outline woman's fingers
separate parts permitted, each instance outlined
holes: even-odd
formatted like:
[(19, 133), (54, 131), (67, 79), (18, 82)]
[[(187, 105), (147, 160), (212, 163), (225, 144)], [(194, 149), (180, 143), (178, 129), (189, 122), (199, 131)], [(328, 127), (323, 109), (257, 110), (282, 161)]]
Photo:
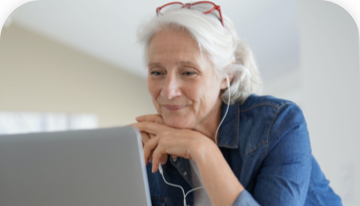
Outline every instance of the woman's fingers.
[(162, 117), (158, 114), (153, 114), (155, 115), (145, 115), (137, 117), (136, 116), (136, 120), (139, 122), (143, 122), (146, 121), (153, 122), (157, 123), (164, 124)]
[[(144, 151), (144, 156), (146, 163), (149, 162), (153, 162), (153, 150), (151, 151), (148, 157), (148, 161), (146, 160), (147, 156), (145, 156), (145, 148)], [(160, 162), (161, 164), (165, 164), (167, 162), (168, 156), (167, 154), (163, 154), (161, 158), (160, 157)]]
[[(145, 132), (141, 132), (142, 142), (144, 151), (144, 155), (146, 166), (148, 162), (152, 162), (152, 152), (151, 150), (149, 155), (147, 154), (148, 152), (149, 151), (144, 149), (146, 148), (144, 148), (147, 143), (150, 139), (156, 137), (153, 135), (149, 135), (149, 134)], [(147, 157), (148, 155), (148, 159)]]
[(146, 143), (150, 138), (149, 134), (145, 132), (141, 132), (141, 135), (143, 147), (144, 147), (144, 146)]
[[(146, 165), (147, 165), (148, 162), (152, 162), (153, 156), (153, 151), (156, 147), (158, 143), (156, 142), (158, 141), (154, 140), (149, 144), (146, 144), (150, 141), (149, 140), (156, 137), (156, 135), (141, 130), (141, 128), (150, 128), (150, 130), (153, 131), (152, 129), (154, 129), (154, 125), (148, 126), (149, 125), (145, 122), (144, 122), (141, 124), (135, 123), (131, 125), (129, 125), (135, 127), (141, 131), (141, 135), (144, 152), (144, 157)], [(167, 154), (163, 154), (159, 161), (160, 161), (161, 164), (165, 164), (167, 160), (168, 157)]]
[(167, 162), (168, 156), (167, 154), (163, 154), (161, 158), (160, 159), (160, 163), (163, 165)]
[[(146, 163), (152, 159), (152, 172), (157, 172), (159, 163), (165, 164), (167, 160), (167, 155), (170, 154), (174, 160), (178, 157), (191, 158), (191, 153), (190, 146), (195, 139), (190, 136), (194, 135), (194, 132), (187, 130), (180, 130), (166, 126), (166, 125), (154, 122), (148, 121), (142, 121), (144, 122), (135, 123), (131, 125), (135, 127), (140, 130), (144, 137), (144, 156)], [(149, 118), (147, 117), (140, 117), (143, 118)]]
[(177, 159), (179, 157), (175, 155), (171, 155), (172, 160), (173, 159)]
[[(151, 162), (152, 164), (152, 158), (153, 152), (151, 151), (149, 158), (150, 159), (146, 162)], [(147, 165), (147, 164), (146, 163), (146, 165)]]
[[(152, 138), (155, 138), (155, 135), (144, 132), (141, 132), (142, 137), (142, 141), (144, 150), (144, 155), (146, 166), (148, 162), (152, 162), (152, 158), (153, 150), (149, 152), (151, 153), (148, 156), (148, 150), (144, 148), (145, 144)], [(165, 164), (167, 160), (167, 155), (164, 155), (161, 159), (161, 161), (160, 159), (161, 164)]]
[(152, 155), (154, 149), (158, 146), (158, 138), (156, 137), (152, 137), (154, 138), (150, 138), (144, 146), (144, 157), (146, 162), (148, 162), (151, 156), (152, 157), (153, 157), (153, 153)]
[(159, 166), (160, 158), (165, 154), (164, 150), (165, 148), (161, 145), (159, 145), (153, 152), (152, 170), (152, 173), (154, 173), (158, 170)]
[[(153, 114), (155, 115), (145, 115), (137, 117), (136, 119), (139, 123), (143, 123), (147, 122), (151, 123), (164, 124), (162, 117), (158, 114)], [(155, 131), (153, 125), (149, 126), (148, 124), (144, 124), (140, 125), (131, 125), (139, 129), (142, 133), (146, 133), (148, 134), (143, 142), (143, 147), (145, 146), (145, 142), (147, 142), (149, 138), (146, 138), (149, 136), (150, 138), (154, 138), (156, 136), (154, 135)], [(146, 165), (148, 161), (152, 162), (152, 157), (153, 151), (148, 151), (149, 148), (147, 147), (145, 153), (145, 147), (144, 150), (144, 155), (146, 163)], [(167, 160), (167, 154), (164, 154), (160, 159), (160, 163), (163, 164), (165, 164)], [(147, 130), (144, 129), (147, 128)]]
[(168, 127), (164, 125), (158, 123), (150, 122), (144, 121), (146, 122), (141, 122), (130, 125), (136, 128), (142, 132), (147, 132), (147, 133), (156, 135), (157, 134), (163, 130), (168, 129)]

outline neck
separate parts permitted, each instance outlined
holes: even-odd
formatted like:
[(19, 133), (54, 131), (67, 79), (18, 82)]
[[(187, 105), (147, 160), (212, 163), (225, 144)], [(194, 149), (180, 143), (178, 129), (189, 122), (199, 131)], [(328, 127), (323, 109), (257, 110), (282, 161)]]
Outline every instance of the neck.
[[(215, 135), (217, 129), (219, 125), (221, 120), (222, 106), (222, 101), (220, 95), (219, 97), (211, 112), (196, 126), (195, 126), (194, 130), (199, 132), (203, 134), (213, 141), (214, 143), (215, 141)], [(219, 134), (217, 134), (217, 140)]]

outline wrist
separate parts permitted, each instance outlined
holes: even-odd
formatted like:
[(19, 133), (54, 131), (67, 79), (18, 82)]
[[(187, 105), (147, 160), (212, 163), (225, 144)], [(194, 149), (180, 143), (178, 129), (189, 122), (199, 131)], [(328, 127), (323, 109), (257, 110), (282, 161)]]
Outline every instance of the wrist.
[(209, 151), (215, 151), (213, 150), (218, 148), (217, 147), (214, 142), (209, 139), (209, 138), (205, 136), (200, 133), (197, 133), (196, 137), (192, 138), (191, 145), (190, 144), (191, 152), (191, 157), (192, 159), (197, 165), (209, 158)]

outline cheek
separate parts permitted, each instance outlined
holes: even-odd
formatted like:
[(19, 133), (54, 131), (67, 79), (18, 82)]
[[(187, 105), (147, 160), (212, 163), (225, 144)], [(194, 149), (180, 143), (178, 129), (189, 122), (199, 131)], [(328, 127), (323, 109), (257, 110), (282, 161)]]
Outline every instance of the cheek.
[(206, 105), (208, 102), (209, 93), (208, 88), (206, 85), (202, 84), (198, 84), (187, 88), (187, 92), (186, 96), (194, 103), (193, 108), (196, 115), (197, 117), (206, 107)]
[(159, 106), (158, 105), (157, 101), (156, 101), (161, 91), (161, 87), (159, 87), (159, 85), (154, 82), (153, 81), (148, 79), (147, 82), (147, 89), (152, 98), (153, 103), (156, 108), (158, 109)]
[(220, 90), (220, 86), (219, 86), (218, 82), (214, 81), (215, 82), (206, 82), (200, 85), (198, 85), (197, 89), (193, 89), (193, 94), (192, 92), (193, 97), (195, 97), (197, 103), (195, 109), (197, 109), (199, 117), (200, 116), (205, 115), (209, 112), (216, 102), (218, 98)]
[(158, 92), (159, 88), (158, 90), (158, 85), (156, 83), (149, 79), (147, 79), (147, 89), (153, 99), (156, 99), (158, 95), (161, 92)]

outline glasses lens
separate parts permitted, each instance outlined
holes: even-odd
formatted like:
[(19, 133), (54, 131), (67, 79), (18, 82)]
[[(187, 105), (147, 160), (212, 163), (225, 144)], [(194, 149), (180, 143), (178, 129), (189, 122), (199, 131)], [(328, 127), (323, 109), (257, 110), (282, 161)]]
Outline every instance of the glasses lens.
[[(197, 10), (203, 12), (207, 12), (213, 9), (214, 7), (214, 5), (209, 3), (198, 3), (200, 4), (196, 4), (191, 7), (191, 9)], [(220, 15), (218, 11), (216, 10), (215, 10), (210, 13), (214, 15), (220, 19)]]
[(183, 6), (182, 4), (173, 4), (166, 6), (161, 9), (159, 13), (162, 14), (167, 13), (167, 12), (181, 9)]
[(193, 5), (192, 5), (191, 9), (192, 7), (192, 9), (204, 12), (206, 12), (214, 8), (214, 5), (209, 3), (201, 3)]

